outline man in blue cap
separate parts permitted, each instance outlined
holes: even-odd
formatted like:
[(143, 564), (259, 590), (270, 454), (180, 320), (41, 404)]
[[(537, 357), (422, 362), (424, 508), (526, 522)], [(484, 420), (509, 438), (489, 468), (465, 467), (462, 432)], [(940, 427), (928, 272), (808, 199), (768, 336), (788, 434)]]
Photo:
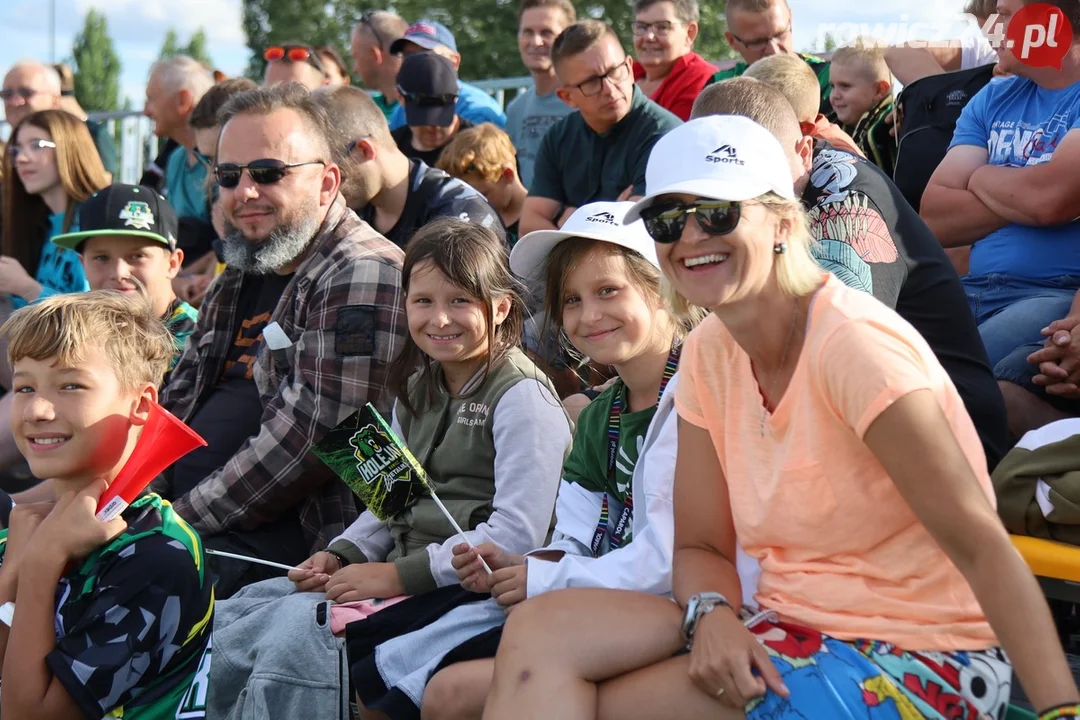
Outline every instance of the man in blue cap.
[[(458, 53), (454, 36), (444, 25), (436, 21), (424, 19), (413, 24), (406, 31), (403, 37), (393, 42), (390, 47), (390, 53), (408, 55), (419, 52), (432, 51), (448, 59), (456, 71), (460, 73), (461, 55)], [(506, 118), (502, 108), (492, 96), (479, 88), (459, 81), (459, 91), (456, 103), (456, 115), (477, 124), (491, 122), (501, 127), (505, 126)], [(390, 120), (390, 129), (394, 130), (407, 124), (404, 107), (399, 104)]]

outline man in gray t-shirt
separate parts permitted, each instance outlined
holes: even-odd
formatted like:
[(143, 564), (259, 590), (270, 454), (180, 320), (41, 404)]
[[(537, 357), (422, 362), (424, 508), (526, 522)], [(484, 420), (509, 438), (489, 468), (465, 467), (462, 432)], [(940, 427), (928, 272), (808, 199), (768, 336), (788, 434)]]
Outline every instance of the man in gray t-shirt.
[(523, 0), (519, 10), (518, 44), (523, 63), (532, 75), (534, 85), (513, 99), (506, 109), (507, 122), (506, 129), (517, 151), (519, 174), (524, 185), (531, 187), (534, 163), (542, 139), (550, 126), (574, 110), (558, 98), (555, 92), (559, 84), (550, 57), (552, 43), (565, 27), (576, 21), (574, 6), (567, 0)]

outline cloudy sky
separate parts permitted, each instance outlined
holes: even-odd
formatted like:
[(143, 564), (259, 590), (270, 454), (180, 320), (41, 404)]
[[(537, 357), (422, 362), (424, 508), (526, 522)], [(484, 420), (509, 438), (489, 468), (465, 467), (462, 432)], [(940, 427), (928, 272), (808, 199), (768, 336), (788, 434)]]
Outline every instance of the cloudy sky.
[[(69, 56), (74, 36), (81, 28), (86, 11), (92, 7), (105, 12), (110, 30), (123, 64), (121, 96), (130, 98), (135, 107), (141, 107), (148, 68), (156, 57), (168, 28), (175, 27), (182, 43), (200, 27), (208, 33), (211, 57), (219, 68), (230, 75), (241, 73), (246, 66), (249, 54), (241, 24), (241, 0), (0, 0), (0, 70), (23, 58), (50, 59), (49, 3), (54, 1), (56, 10), (56, 60), (60, 61)], [(928, 27), (917, 27), (915, 23), (937, 23), (937, 28), (956, 16), (964, 0), (942, 0), (914, 9), (908, 0), (879, 0), (872, 4), (854, 0), (788, 0), (793, 10), (797, 48), (811, 49), (829, 24), (852, 23), (840, 32), (851, 34), (858, 30), (900, 39), (909, 32), (922, 37), (931, 37), (939, 31)]]

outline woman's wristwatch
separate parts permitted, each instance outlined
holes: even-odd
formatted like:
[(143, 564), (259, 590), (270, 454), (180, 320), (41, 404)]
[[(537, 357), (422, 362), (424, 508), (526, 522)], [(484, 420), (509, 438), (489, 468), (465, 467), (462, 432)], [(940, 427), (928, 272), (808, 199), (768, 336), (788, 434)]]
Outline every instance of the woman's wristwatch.
[(726, 607), (731, 609), (731, 605), (722, 594), (714, 592), (706, 592), (694, 595), (688, 600), (681, 629), (682, 636), (688, 645), (692, 645), (694, 633), (701, 618), (706, 614), (718, 607)]

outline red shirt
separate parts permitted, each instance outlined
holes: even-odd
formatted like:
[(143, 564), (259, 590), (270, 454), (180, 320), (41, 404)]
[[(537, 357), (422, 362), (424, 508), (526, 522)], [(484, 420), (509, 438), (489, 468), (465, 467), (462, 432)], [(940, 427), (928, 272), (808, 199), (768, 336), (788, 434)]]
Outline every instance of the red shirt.
[[(693, 104), (706, 83), (717, 71), (716, 67), (692, 51), (679, 58), (650, 99), (685, 121), (689, 120)], [(635, 60), (634, 69), (635, 81), (645, 77), (645, 71), (642, 65)]]

